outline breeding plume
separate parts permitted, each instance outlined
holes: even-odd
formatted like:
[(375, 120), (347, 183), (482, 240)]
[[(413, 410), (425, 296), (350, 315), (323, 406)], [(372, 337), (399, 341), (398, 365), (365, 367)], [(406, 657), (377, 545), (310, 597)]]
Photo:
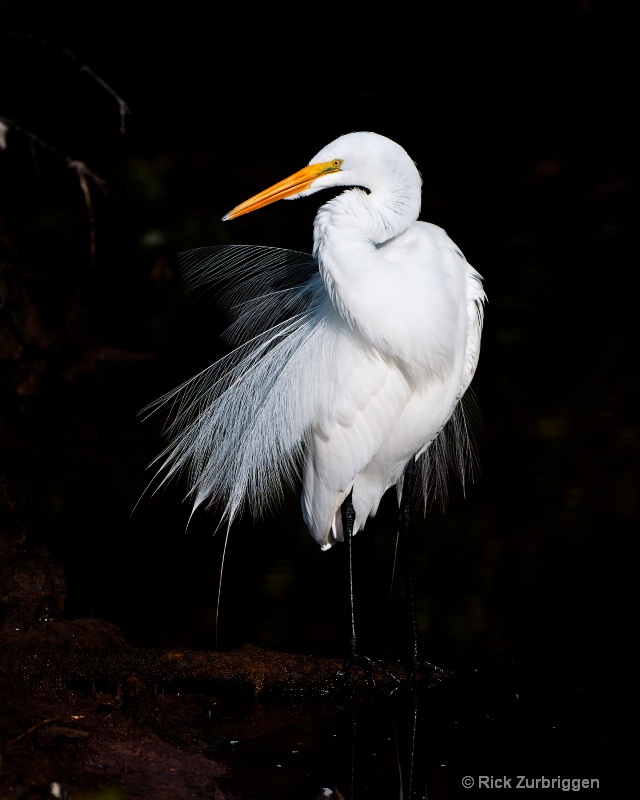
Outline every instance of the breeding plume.
[(416, 459), (427, 491), (440, 481), (451, 464), (462, 473), (470, 455), (467, 430), (459, 404), (472, 379), (478, 361), (485, 295), (480, 278), (442, 228), (420, 221), (421, 177), (413, 161), (397, 143), (375, 133), (361, 132), (344, 135), (322, 149), (305, 168), (234, 208), (223, 219), (230, 220), (283, 198), (295, 199), (333, 187), (348, 187), (320, 207), (314, 223), (312, 255), (279, 249), (238, 246), (199, 249), (185, 254), (184, 263), (192, 286), (217, 285), (235, 320), (226, 333), (234, 348), (228, 355), (153, 405), (174, 405), (168, 445), (159, 458), (164, 481), (185, 471), (194, 507), (216, 504), (229, 524), (247, 507), (256, 515), (279, 499), (285, 485), (302, 481), (302, 514), (311, 534), (324, 550), (344, 538), (342, 506), (347, 499), (353, 505), (353, 533), (362, 529), (389, 487), (401, 488), (406, 467)]

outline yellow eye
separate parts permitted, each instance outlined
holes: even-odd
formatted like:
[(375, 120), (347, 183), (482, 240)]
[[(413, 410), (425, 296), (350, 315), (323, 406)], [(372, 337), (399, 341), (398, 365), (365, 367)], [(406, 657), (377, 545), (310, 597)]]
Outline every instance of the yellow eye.
[(340, 170), (343, 160), (341, 159), (334, 159), (325, 163), (318, 165), (320, 169), (320, 174), (328, 174), (333, 173)]

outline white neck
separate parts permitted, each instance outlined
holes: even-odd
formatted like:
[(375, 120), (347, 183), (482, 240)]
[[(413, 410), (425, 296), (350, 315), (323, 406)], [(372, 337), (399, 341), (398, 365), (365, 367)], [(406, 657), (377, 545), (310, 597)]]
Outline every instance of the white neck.
[(319, 209), (314, 225), (314, 255), (321, 260), (324, 248), (338, 241), (351, 240), (354, 245), (358, 240), (364, 244), (380, 245), (403, 232), (417, 219), (420, 209), (419, 176), (416, 171), (418, 187), (407, 187), (406, 182), (380, 190), (368, 192), (362, 189), (351, 189), (330, 200)]

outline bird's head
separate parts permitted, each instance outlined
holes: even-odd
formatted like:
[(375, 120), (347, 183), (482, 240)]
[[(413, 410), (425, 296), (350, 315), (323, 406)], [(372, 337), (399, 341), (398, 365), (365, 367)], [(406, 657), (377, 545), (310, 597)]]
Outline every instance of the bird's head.
[(406, 183), (415, 184), (419, 193), (421, 181), (417, 168), (404, 149), (388, 138), (371, 132), (355, 132), (340, 137), (320, 150), (306, 167), (238, 205), (223, 217), (224, 221), (232, 219), (282, 199), (295, 199), (312, 194), (326, 188), (342, 186), (361, 186), (371, 191), (388, 186), (399, 179)]

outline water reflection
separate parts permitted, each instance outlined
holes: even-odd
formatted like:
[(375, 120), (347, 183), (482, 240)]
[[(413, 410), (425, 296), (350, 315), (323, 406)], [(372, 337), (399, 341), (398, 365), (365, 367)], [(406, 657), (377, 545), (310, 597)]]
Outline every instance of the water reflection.
[[(225, 782), (230, 792), (244, 800), (325, 800), (446, 800), (487, 796), (486, 787), (478, 788), (479, 778), (512, 778), (513, 785), (521, 774), (530, 780), (538, 778), (587, 779), (599, 782), (599, 797), (615, 797), (625, 776), (619, 765), (621, 740), (606, 740), (603, 731), (621, 733), (620, 720), (609, 717), (601, 688), (575, 686), (576, 676), (556, 675), (550, 679), (539, 672), (513, 668), (507, 672), (472, 673), (427, 689), (403, 687), (392, 695), (365, 702), (354, 702), (254, 739), (241, 740), (219, 756), (229, 769)], [(268, 708), (262, 707), (256, 714), (268, 714)], [(563, 796), (552, 791), (544, 797)]]
[[(229, 790), (242, 797), (280, 800), (323, 797), (356, 800), (360, 798), (440, 798), (446, 765), (443, 761), (442, 744), (447, 734), (442, 729), (450, 724), (443, 715), (449, 703), (447, 691), (413, 691), (405, 687), (392, 695), (367, 702), (351, 701), (327, 714), (310, 717), (310, 721), (284, 728), (255, 739), (238, 740), (219, 756), (229, 769), (227, 780)], [(261, 715), (269, 713), (263, 708), (256, 712)]]

